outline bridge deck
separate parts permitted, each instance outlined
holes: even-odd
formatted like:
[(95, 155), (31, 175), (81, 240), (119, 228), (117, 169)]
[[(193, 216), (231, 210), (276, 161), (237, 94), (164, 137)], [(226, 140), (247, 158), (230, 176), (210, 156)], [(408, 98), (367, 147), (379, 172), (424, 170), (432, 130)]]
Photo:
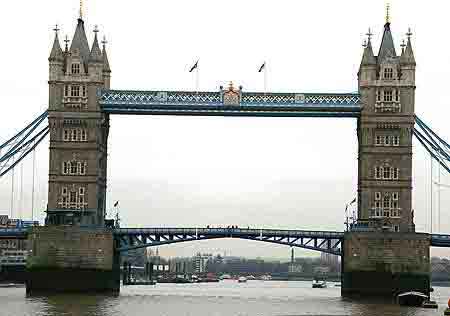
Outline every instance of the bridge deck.
[[(273, 243), (314, 250), (340, 255), (342, 241), (344, 237), (344, 232), (325, 231), (289, 230), (266, 229), (227, 228), (118, 228), (112, 230), (116, 238), (116, 246), (117, 250), (122, 251), (160, 245), (191, 241), (224, 238), (236, 238)], [(29, 228), (2, 228), (0, 231), (0, 238), (4, 239), (8, 238), (23, 239), (27, 238)], [(450, 235), (440, 234), (430, 234), (430, 244), (434, 247), (450, 247)]]

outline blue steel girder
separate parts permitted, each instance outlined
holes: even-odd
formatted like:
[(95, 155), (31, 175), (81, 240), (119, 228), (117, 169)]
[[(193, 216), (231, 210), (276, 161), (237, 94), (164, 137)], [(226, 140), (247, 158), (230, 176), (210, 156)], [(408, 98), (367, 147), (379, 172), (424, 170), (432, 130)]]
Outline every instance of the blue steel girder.
[[(101, 90), (98, 96), (100, 106), (104, 112), (112, 114), (174, 115), (199, 116), (251, 116), (274, 117), (359, 117), (361, 110), (361, 99), (359, 94), (355, 93), (268, 93), (221, 90), (217, 92), (161, 91), (137, 91)], [(232, 99), (226, 96), (232, 93)]]
[(119, 243), (118, 251), (126, 251), (134, 249), (191, 241), (224, 238), (236, 238), (266, 242), (294, 247), (300, 247), (306, 249), (319, 251), (337, 255), (341, 255), (342, 241), (344, 233), (340, 232), (314, 231), (290, 230), (254, 229), (226, 228), (119, 228), (114, 230), (114, 234)]

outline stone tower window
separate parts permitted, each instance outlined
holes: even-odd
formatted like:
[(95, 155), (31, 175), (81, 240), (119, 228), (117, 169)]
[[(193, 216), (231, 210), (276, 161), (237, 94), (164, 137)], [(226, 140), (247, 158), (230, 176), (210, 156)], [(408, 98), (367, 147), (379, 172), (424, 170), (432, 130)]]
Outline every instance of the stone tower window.
[(69, 96), (69, 85), (65, 85), (64, 88), (64, 96), (67, 97)]
[(400, 136), (396, 135), (394, 136), (393, 137), (393, 146), (399, 146), (400, 142)]
[(376, 98), (378, 102), (381, 102), (381, 92), (382, 91), (378, 90), (376, 92)]
[(87, 141), (87, 133), (86, 129), (81, 129), (81, 141)]
[(395, 92), (395, 101), (398, 102), (400, 101), (400, 93), (398, 89), (396, 89)]
[(381, 179), (382, 177), (383, 171), (383, 167), (378, 166), (376, 167), (375, 168), (375, 179)]
[(80, 64), (78, 63), (73, 63), (71, 66), (72, 75), (73, 74), (80, 74)]
[(70, 174), (75, 175), (79, 172), (76, 171), (78, 171), (77, 168), (77, 162), (73, 161), (68, 163), (70, 164)]
[(393, 69), (391, 68), (385, 68), (384, 71), (384, 79), (393, 79)]
[(390, 179), (390, 168), (386, 167), (383, 170), (383, 179)]
[(72, 85), (71, 88), (71, 96), (74, 97), (79, 97), (80, 95), (80, 86), (78, 85)]
[(381, 135), (376, 135), (375, 140), (375, 145), (379, 146), (383, 144), (382, 143), (381, 139), (382, 139)]
[(384, 102), (392, 102), (393, 98), (393, 91), (391, 90), (385, 90), (384, 93)]
[(392, 179), (397, 180), (398, 180), (399, 174), (399, 169), (397, 168), (391, 168)]
[(69, 173), (69, 163), (67, 162), (63, 162), (63, 172), (62, 172), (64, 175)]

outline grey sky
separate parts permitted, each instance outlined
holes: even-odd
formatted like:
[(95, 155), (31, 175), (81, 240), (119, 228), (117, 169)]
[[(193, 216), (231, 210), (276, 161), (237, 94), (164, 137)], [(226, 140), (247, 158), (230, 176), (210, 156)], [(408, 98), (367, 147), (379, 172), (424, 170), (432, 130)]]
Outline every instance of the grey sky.
[[(109, 206), (118, 199), (124, 226), (178, 226), (231, 225), (285, 228), (343, 230), (345, 204), (355, 196), (357, 179), (356, 119), (299, 119), (166, 117), (113, 116), (111, 120), (109, 174)], [(200, 57), (200, 89), (215, 91), (230, 80), (248, 90), (263, 90), (263, 76), (256, 71), (263, 60), (267, 61), (269, 91), (325, 92), (352, 92), (357, 90), (357, 74), (362, 52), (361, 46), (368, 28), (374, 33), (373, 46), (377, 54), (384, 24), (385, 6), (383, 0), (249, 1), (202, 1), (198, 0), (128, 1), (86, 0), (85, 18), (88, 37), (92, 41), (94, 24), (99, 24), (100, 36), (107, 35), (113, 89), (174, 90), (193, 90), (196, 82), (187, 69)], [(0, 118), (0, 143), (47, 108), (48, 57), (53, 39), (53, 24), (58, 23), (61, 29), (60, 38), (67, 34), (71, 40), (78, 15), (78, 0), (50, 0), (32, 1), (19, 0), (3, 4), (0, 25), (2, 36), (0, 91), (3, 103)], [(450, 130), (447, 124), (450, 110), (446, 91), (450, 76), (450, 45), (447, 38), (449, 4), (445, 1), (433, 1), (432, 5), (420, 1), (392, 0), (392, 30), (398, 50), (408, 28), (412, 28), (414, 50), (417, 62), (416, 112), (446, 139), (450, 138)], [(288, 257), (288, 248), (237, 241), (216, 241), (183, 244), (160, 249), (163, 254), (191, 255), (195, 250), (228, 249), (235, 255)], [(414, 152), (414, 205), (417, 231), (429, 231), (429, 179), (429, 158), (416, 141)], [(37, 150), (38, 172), (38, 217), (43, 219), (47, 191), (48, 155), (46, 142)], [(0, 210), (9, 211), (11, 195), (11, 176), (0, 179)], [(15, 209), (30, 216), (31, 160), (25, 161), (25, 204)], [(450, 190), (442, 191), (442, 214), (450, 207)], [(441, 215), (441, 231), (450, 233), (450, 221)], [(444, 176), (441, 181), (450, 183), (450, 177)]]

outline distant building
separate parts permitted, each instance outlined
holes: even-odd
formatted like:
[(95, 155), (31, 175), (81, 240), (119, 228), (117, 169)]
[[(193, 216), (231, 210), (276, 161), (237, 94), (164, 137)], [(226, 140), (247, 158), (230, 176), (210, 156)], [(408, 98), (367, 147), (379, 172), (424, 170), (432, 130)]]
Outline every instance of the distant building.
[(327, 266), (331, 268), (336, 269), (338, 268), (340, 263), (339, 258), (340, 260), (339, 256), (327, 253), (321, 253), (321, 264)]
[(212, 254), (201, 254), (199, 251), (193, 258), (194, 268), (194, 272), (197, 273), (203, 273), (207, 272), (206, 269), (206, 265), (209, 260), (212, 260), (213, 256)]
[(326, 274), (330, 272), (330, 267), (326, 266), (318, 266), (320, 267), (315, 267), (313, 270), (314, 274)]
[(290, 263), (288, 266), (288, 273), (291, 274), (295, 274), (302, 273), (303, 271), (303, 266), (301, 264), (297, 263)]

